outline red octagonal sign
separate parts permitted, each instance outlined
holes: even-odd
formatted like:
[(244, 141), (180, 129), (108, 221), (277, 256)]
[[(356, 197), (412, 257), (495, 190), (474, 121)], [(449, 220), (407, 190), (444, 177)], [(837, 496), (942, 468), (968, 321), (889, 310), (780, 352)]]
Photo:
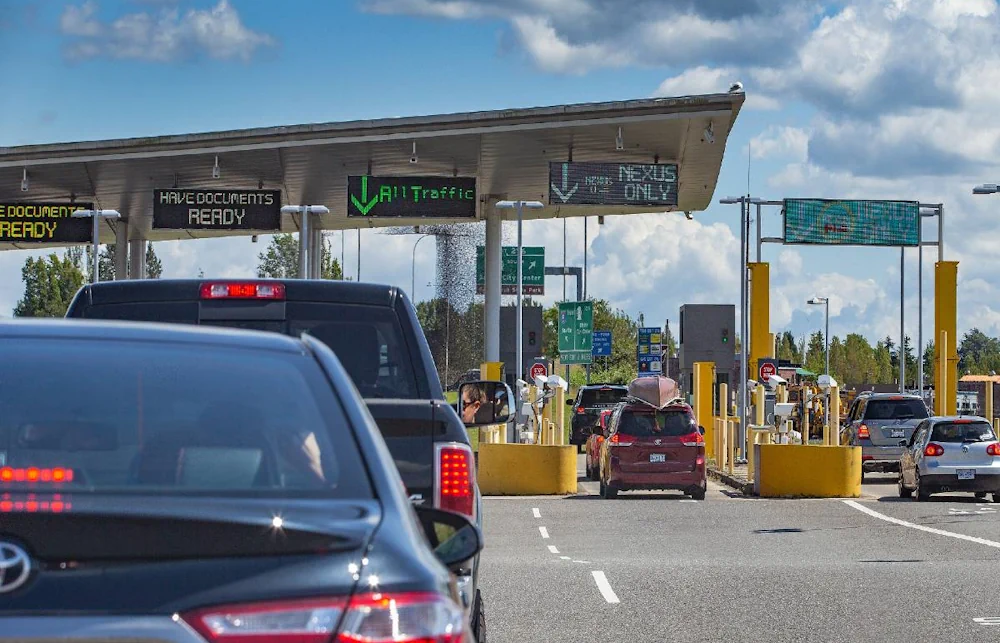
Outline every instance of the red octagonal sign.
[(530, 366), (529, 371), (529, 376), (532, 381), (537, 377), (547, 375), (547, 369), (545, 363), (535, 363)]
[(777, 374), (777, 368), (773, 363), (769, 362), (765, 362), (759, 365), (759, 374), (761, 382), (766, 382), (770, 377)]

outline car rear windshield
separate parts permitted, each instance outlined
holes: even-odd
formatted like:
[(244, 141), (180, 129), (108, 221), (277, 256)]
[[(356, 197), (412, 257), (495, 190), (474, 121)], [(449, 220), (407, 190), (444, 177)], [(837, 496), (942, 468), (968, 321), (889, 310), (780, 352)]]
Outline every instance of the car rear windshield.
[(339, 401), (314, 359), (307, 354), (161, 342), (21, 339), (0, 341), (0, 487), (57, 484), (73, 492), (99, 492), (298, 497), (304, 496), (366, 498), (373, 496), (353, 434)]
[(894, 420), (923, 419), (928, 417), (927, 408), (922, 401), (915, 399), (882, 399), (878, 400), (870, 400), (867, 405), (864, 420)]
[[(333, 349), (363, 396), (370, 397), (416, 399), (422, 397), (418, 389), (413, 363), (395, 312), (391, 307), (323, 302), (286, 302), (284, 315), (279, 319), (268, 319), (272, 312), (253, 313), (255, 306), (263, 312), (265, 302), (153, 302), (95, 305), (86, 310), (86, 318), (197, 324), (275, 332), (297, 337), (304, 333), (310, 334)], [(233, 316), (227, 316), (227, 311), (233, 311)]]
[(934, 426), (930, 439), (934, 442), (950, 442), (954, 443), (988, 441), (995, 441), (996, 437), (991, 426), (985, 422), (971, 422), (967, 423), (941, 423)]
[(584, 389), (581, 394), (580, 406), (587, 407), (609, 406), (615, 404), (625, 397), (627, 391), (625, 388), (611, 387), (604, 388)]
[(637, 411), (625, 409), (622, 413), (617, 431), (623, 434), (639, 437), (678, 437), (697, 432), (698, 428), (693, 416), (683, 411)]

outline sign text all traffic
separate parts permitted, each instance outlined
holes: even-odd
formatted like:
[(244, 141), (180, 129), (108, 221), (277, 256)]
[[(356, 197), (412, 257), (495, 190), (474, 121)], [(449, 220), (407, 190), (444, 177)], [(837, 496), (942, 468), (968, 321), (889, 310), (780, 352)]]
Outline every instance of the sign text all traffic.
[(352, 217), (438, 218), (474, 218), (476, 214), (476, 179), (472, 177), (449, 177), (433, 176), (411, 177), (348, 176), (347, 216)]
[(678, 201), (678, 166), (673, 164), (597, 163), (551, 162), (549, 168), (549, 204), (559, 205), (677, 206)]
[(0, 203), (0, 242), (17, 243), (79, 243), (91, 241), (93, 232), (93, 224), (90, 218), (73, 218), (72, 213), (78, 210), (93, 210), (93, 203), (24, 203)]
[(155, 189), (153, 197), (153, 229), (211, 230), (249, 230), (272, 231), (280, 229), (281, 194), (279, 190), (255, 190), (233, 189), (205, 190), (199, 189)]

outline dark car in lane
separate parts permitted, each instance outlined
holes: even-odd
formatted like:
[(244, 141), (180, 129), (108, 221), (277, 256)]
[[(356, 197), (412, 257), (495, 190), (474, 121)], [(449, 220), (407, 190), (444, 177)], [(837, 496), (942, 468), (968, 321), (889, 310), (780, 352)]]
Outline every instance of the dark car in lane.
[(929, 417), (928, 409), (919, 395), (869, 393), (861, 395), (853, 402), (843, 432), (841, 444), (862, 447), (862, 478), (866, 472), (898, 472), (903, 451), (900, 442), (910, 440), (916, 426)]
[[(385, 285), (326, 280), (244, 280), (190, 279), (186, 280), (125, 280), (86, 285), (76, 294), (66, 314), (69, 318), (150, 321), (252, 329), (296, 336), (306, 333), (332, 348), (364, 398), (384, 437), (412, 501), (462, 513), (481, 526), (481, 497), (475, 477), (474, 456), (466, 427), (480, 424), (463, 422), (446, 398), (427, 342), (410, 300), (399, 289)], [(485, 603), (478, 588), (479, 556), (459, 578), (463, 599), (472, 606), (473, 626), (478, 640), (485, 640)]]
[(328, 643), (332, 641), (472, 641), (453, 571), (463, 567), (482, 545), (478, 528), (463, 515), (408, 503), (400, 476), (372, 418), (334, 353), (315, 338), (294, 339), (273, 334), (160, 325), (36, 321), (0, 323), (0, 557), (0, 641), (160, 641), (178, 643)]
[(580, 387), (575, 398), (567, 401), (567, 405), (573, 407), (570, 443), (579, 447), (585, 445), (594, 427), (599, 426), (601, 411), (612, 408), (627, 395), (627, 387), (622, 385), (604, 384), (593, 384)]

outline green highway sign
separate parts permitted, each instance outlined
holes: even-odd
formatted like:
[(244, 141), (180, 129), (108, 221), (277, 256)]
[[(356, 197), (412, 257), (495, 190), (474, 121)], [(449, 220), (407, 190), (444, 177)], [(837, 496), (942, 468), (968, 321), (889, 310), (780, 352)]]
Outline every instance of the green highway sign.
[(784, 244), (848, 245), (861, 246), (917, 246), (920, 242), (920, 222), (919, 203), (914, 201), (835, 200), (829, 199), (784, 199)]
[(348, 176), (347, 217), (422, 218), (474, 218), (476, 214), (476, 179), (472, 177), (447, 177), (433, 176), (411, 177)]
[[(522, 247), (522, 282), (524, 295), (544, 295), (545, 272), (545, 247)], [(512, 295), (516, 294), (517, 280), (517, 246), (503, 246), (502, 251), (502, 294)], [(483, 294), (485, 290), (485, 250), (484, 246), (478, 246), (476, 260), (477, 294)]]
[(583, 302), (563, 302), (559, 304), (558, 335), (558, 347), (560, 355), (560, 359), (563, 364), (592, 364), (593, 340), (593, 303), (589, 301)]

